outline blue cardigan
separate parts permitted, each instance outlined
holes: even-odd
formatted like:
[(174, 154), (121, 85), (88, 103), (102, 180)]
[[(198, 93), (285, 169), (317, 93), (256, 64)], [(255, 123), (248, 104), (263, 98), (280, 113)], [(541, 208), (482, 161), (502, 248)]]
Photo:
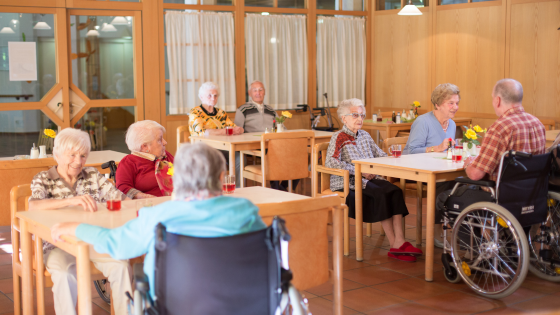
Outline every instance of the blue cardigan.
[(149, 277), (151, 295), (154, 296), (155, 243), (155, 227), (160, 222), (167, 227), (167, 231), (177, 234), (199, 237), (218, 237), (235, 235), (262, 230), (266, 227), (258, 213), (258, 207), (246, 199), (226, 196), (221, 196), (209, 199), (189, 201), (169, 201), (153, 207), (140, 209), (139, 217), (130, 221), (118, 228), (108, 229), (87, 224), (80, 224), (76, 230), (76, 236), (80, 239), (93, 245), (95, 250), (99, 253), (106, 253), (119, 260), (134, 258), (147, 253), (144, 262), (144, 273)]
[(441, 144), (445, 138), (455, 138), (456, 129), (456, 125), (454, 121), (450, 119), (448, 128), (445, 133), (439, 122), (432, 111), (422, 115), (417, 118), (412, 125), (409, 138), (403, 151), (403, 154), (410, 154), (425, 153), (428, 147), (436, 146)]

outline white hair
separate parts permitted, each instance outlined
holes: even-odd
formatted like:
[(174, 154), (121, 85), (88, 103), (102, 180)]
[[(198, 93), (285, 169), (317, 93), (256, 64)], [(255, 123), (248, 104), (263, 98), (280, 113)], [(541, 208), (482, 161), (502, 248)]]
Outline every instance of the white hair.
[(258, 83), (260, 83), (263, 87), (264, 89), (264, 83), (260, 81), (256, 80), (252, 82), (249, 84), (249, 90), (251, 90), (252, 85)]
[(187, 144), (180, 145), (180, 147), (175, 157), (173, 181), (174, 187), (174, 194), (179, 199), (183, 199), (193, 197), (206, 197), (210, 195), (219, 195), (222, 191), (222, 183), (220, 179), (221, 173), (226, 171), (226, 162), (224, 156), (217, 150), (203, 143)]
[(216, 90), (219, 96), (220, 92), (219, 87), (216, 83), (209, 81), (204, 83), (200, 86), (198, 95), (201, 101), (203, 100), (203, 95), (209, 90)]
[(130, 151), (140, 151), (142, 145), (152, 142), (156, 137), (155, 130), (160, 130), (165, 134), (165, 128), (157, 122), (150, 120), (142, 120), (144, 121), (139, 121), (130, 125), (126, 133), (126, 139), (125, 141)]
[(366, 110), (364, 105), (362, 101), (361, 100), (356, 98), (351, 98), (353, 99), (344, 100), (338, 105), (337, 114), (341, 120), (343, 116), (351, 113), (351, 108), (354, 107), (362, 107), (364, 113), (365, 115)]
[(54, 141), (53, 153), (53, 157), (56, 161), (61, 154), (63, 154), (68, 151), (75, 151), (89, 155), (91, 149), (90, 136), (85, 132), (81, 130), (72, 128), (66, 128), (59, 132)]

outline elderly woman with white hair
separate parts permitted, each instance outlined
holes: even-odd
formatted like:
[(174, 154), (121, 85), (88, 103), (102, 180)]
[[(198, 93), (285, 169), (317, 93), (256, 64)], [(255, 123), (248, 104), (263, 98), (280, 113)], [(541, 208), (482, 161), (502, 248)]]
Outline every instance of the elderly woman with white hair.
[[(362, 173), (360, 184), (356, 188), (355, 167), (351, 160), (374, 158), (388, 156), (374, 142), (369, 133), (361, 130), (366, 111), (362, 101), (356, 98), (343, 101), (339, 104), (337, 112), (344, 125), (342, 130), (335, 132), (332, 137), (327, 151), (326, 166), (332, 168), (348, 170), (350, 174), (350, 192), (346, 200), (349, 210), (349, 215), (355, 219), (355, 189), (363, 189), (363, 222), (380, 222), (388, 238), (391, 248), (387, 256), (403, 261), (416, 262), (416, 255), (421, 255), (422, 251), (405, 241), (402, 225), (403, 217), (408, 214), (402, 191), (396, 186), (390, 183), (381, 177), (374, 174)], [(330, 187), (332, 191), (340, 191), (344, 190), (343, 178), (339, 176), (331, 176)]]
[(155, 252), (154, 243), (154, 231), (157, 224), (161, 223), (174, 233), (196, 237), (221, 237), (247, 233), (265, 229), (265, 225), (258, 213), (258, 207), (246, 199), (227, 196), (222, 196), (222, 184), (226, 169), (225, 159), (221, 153), (204, 143), (182, 145), (178, 150), (173, 177), (175, 185), (174, 200), (160, 204), (145, 210), (140, 208), (138, 217), (117, 228), (111, 229), (81, 223), (63, 223), (52, 227), (52, 239), (59, 240), (61, 235), (74, 235), (84, 241), (94, 245), (97, 252), (110, 254), (114, 259), (127, 259), (147, 254), (144, 261), (144, 273), (148, 276), (152, 295), (154, 291)]
[(203, 135), (226, 135), (225, 127), (233, 127), (233, 134), (238, 135), (244, 132), (243, 128), (235, 125), (228, 117), (227, 113), (223, 110), (215, 107), (218, 101), (219, 93), (219, 89), (218, 85), (212, 82), (204, 82), (199, 89), (199, 97), (202, 103), (201, 105), (192, 109), (189, 114), (189, 130), (192, 135), (202, 136)]
[(173, 187), (171, 176), (166, 174), (170, 163), (173, 163), (175, 157), (165, 150), (167, 143), (163, 137), (165, 132), (165, 128), (157, 122), (149, 120), (145, 120), (136, 122), (129, 126), (126, 135), (126, 143), (131, 153), (123, 158), (118, 166), (116, 174), (116, 180), (117, 188), (133, 199), (137, 199), (166, 196), (172, 195)]
[[(80, 206), (86, 211), (92, 212), (97, 211), (97, 203), (104, 203), (109, 195), (115, 193), (121, 195), (122, 200), (129, 199), (119, 191), (94, 167), (84, 167), (91, 148), (89, 136), (86, 132), (76, 129), (68, 128), (61, 131), (56, 137), (54, 143), (53, 155), (58, 165), (48, 170), (38, 173), (33, 179), (31, 186), (32, 195), (29, 200), (29, 210), (54, 210), (70, 206)], [(75, 314), (77, 298), (76, 261), (75, 257), (47, 242), (43, 242), (43, 250), (46, 269), (50, 272), (53, 283), (53, 293), (55, 312), (60, 315)], [(103, 272), (104, 276), (108, 277), (111, 287), (116, 314), (127, 314), (127, 308), (125, 292), (131, 292), (131, 286), (128, 262), (105, 258), (91, 259), (96, 268)]]

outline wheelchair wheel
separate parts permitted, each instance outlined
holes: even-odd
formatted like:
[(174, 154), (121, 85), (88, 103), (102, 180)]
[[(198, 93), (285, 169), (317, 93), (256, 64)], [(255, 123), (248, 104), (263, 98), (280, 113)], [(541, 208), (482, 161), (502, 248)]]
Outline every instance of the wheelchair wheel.
[[(544, 224), (536, 224), (531, 227), (528, 237), (531, 255), (530, 260), (529, 270), (539, 278), (554, 282), (560, 282), (560, 269), (558, 269), (560, 262), (560, 244), (559, 240), (560, 234), (560, 193), (556, 192), (549, 192), (549, 208), (547, 220)], [(550, 262), (556, 262), (556, 266)]]
[(488, 202), (480, 202), (467, 207), (457, 218), (453, 228), (451, 253), (455, 267), (463, 281), (477, 293), (488, 298), (499, 299), (508, 296), (517, 290), (522, 283), (528, 271), (529, 259), (529, 248), (523, 228), (510, 212), (497, 204)]
[(454, 284), (458, 283), (462, 280), (457, 271), (455, 267), (450, 267), (450, 272), (451, 274), (449, 276), (445, 269), (443, 271), (444, 276), (447, 281)]
[(101, 280), (97, 280), (93, 281), (98, 294), (104, 302), (110, 304), (110, 290), (109, 285), (107, 279), (103, 279)]

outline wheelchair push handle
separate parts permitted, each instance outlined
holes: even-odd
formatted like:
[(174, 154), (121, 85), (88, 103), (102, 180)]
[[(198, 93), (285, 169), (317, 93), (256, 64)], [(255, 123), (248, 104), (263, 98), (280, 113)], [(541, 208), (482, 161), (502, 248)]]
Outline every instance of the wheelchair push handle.
[(520, 151), (509, 150), (509, 155), (522, 157), (525, 158), (531, 158), (532, 156), (532, 154)]

